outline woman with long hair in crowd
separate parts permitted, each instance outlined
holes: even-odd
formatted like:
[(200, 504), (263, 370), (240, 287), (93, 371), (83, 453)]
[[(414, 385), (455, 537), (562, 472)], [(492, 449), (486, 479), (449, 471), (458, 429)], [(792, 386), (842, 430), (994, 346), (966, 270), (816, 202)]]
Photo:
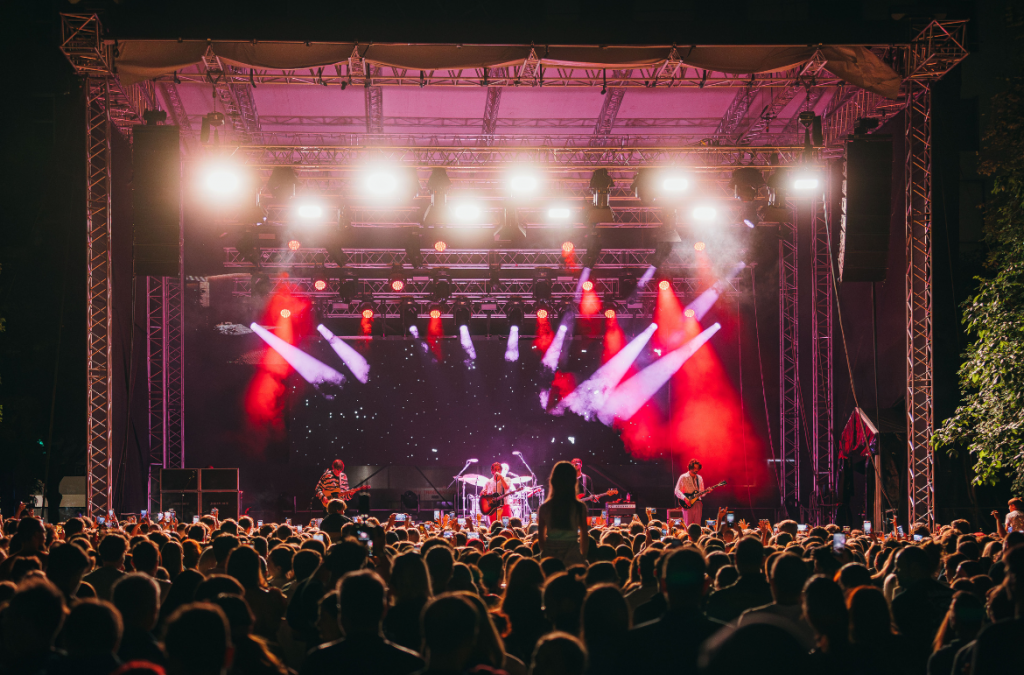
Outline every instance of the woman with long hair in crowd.
[(567, 567), (579, 564), (585, 564), (590, 540), (588, 535), (587, 512), (586, 506), (577, 498), (576, 491), (577, 476), (575, 468), (570, 463), (562, 461), (554, 465), (549, 478), (549, 495), (540, 507), (538, 515), (538, 536), (541, 552), (541, 558), (553, 557), (562, 560)]

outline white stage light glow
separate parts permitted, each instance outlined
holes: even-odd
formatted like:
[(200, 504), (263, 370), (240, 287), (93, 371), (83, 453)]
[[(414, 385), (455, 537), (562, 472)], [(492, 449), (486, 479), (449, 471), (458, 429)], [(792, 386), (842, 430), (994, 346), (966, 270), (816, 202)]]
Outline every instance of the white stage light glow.
[(682, 346), (665, 355), (631, 378), (614, 389), (607, 399), (604, 405), (597, 413), (598, 419), (606, 425), (610, 426), (616, 418), (626, 420), (632, 418), (639, 410), (683, 365), (701, 347), (722, 327), (716, 323)]
[(726, 284), (736, 277), (740, 271), (746, 267), (744, 262), (739, 262), (731, 269), (729, 274), (724, 278), (718, 281), (687, 305), (686, 310), (692, 310), (694, 316), (698, 321), (702, 319), (717, 301), (725, 288)]
[(365, 358), (343, 340), (337, 337), (329, 330), (321, 324), (317, 328), (321, 335), (328, 341), (332, 348), (358, 380), (363, 383), (367, 382), (370, 368)]
[(811, 190), (816, 189), (819, 185), (819, 181), (817, 177), (810, 176), (801, 177), (795, 178), (793, 182), (793, 188), (796, 190)]
[(559, 327), (542, 360), (543, 365), (553, 372), (557, 367), (562, 348), (568, 328), (567, 323), (562, 323)]
[(538, 188), (538, 181), (535, 176), (528, 174), (519, 174), (512, 177), (509, 183), (510, 187), (513, 192), (522, 193), (532, 192)]
[(476, 359), (476, 354), (469, 331), (468, 326), (466, 325), (460, 325), (459, 328), (461, 344), (469, 359), (474, 360)]
[(692, 213), (693, 217), (697, 220), (705, 222), (710, 222), (716, 217), (717, 213), (716, 208), (709, 206), (701, 206), (694, 208)]
[[(250, 327), (257, 334), (288, 363), (309, 383), (318, 388), (325, 383), (340, 386), (346, 381), (342, 374), (273, 334), (253, 321)], [(333, 398), (322, 391), (328, 399)]]
[(509, 330), (509, 334), (505, 356), (506, 361), (511, 363), (517, 361), (519, 357), (519, 350), (518, 346), (519, 334), (519, 327), (515, 325), (512, 325)]
[(370, 194), (378, 196), (384, 196), (393, 194), (397, 189), (398, 182), (396, 176), (390, 172), (382, 171), (376, 171), (369, 174), (366, 181), (366, 189)]
[(472, 221), (480, 218), (481, 212), (480, 207), (474, 204), (459, 204), (454, 207), (452, 211), (456, 218), (463, 221)]
[(298, 206), (297, 210), (297, 214), (299, 217), (308, 219), (319, 218), (323, 216), (323, 209), (320, 205), (314, 204), (303, 204)]
[(419, 338), (419, 334), (418, 327), (414, 325), (410, 325), (412, 326), (409, 326), (409, 332), (413, 337), (417, 339)]
[(689, 186), (689, 181), (684, 178), (676, 176), (665, 177), (663, 184), (663, 189), (668, 192), (681, 192), (686, 190)]
[(236, 192), (241, 187), (241, 179), (238, 173), (226, 168), (220, 167), (209, 170), (206, 176), (205, 183), (206, 189), (213, 193), (224, 195)]
[(588, 281), (591, 272), (590, 268), (584, 267), (582, 271), (575, 290), (574, 297), (574, 302), (578, 305), (581, 301), (584, 288), (584, 283)]
[(550, 207), (547, 213), (549, 218), (557, 220), (565, 220), (570, 218), (571, 214), (571, 210), (567, 207)]

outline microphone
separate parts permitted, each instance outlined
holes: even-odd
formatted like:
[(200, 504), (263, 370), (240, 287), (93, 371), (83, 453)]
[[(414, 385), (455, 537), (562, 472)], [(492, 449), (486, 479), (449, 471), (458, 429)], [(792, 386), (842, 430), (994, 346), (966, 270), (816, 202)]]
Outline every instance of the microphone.
[(477, 463), (478, 461), (478, 459), (471, 459), (467, 460), (467, 463)]

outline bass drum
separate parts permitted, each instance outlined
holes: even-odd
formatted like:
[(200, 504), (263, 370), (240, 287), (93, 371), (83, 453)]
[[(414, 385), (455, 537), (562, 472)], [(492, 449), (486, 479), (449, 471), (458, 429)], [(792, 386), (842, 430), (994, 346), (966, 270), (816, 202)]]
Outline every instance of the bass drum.
[(545, 489), (541, 487), (533, 492), (527, 499), (528, 506), (532, 512), (537, 512), (540, 506), (543, 502), (545, 498)]
[(479, 499), (477, 496), (467, 495), (465, 502), (466, 512), (465, 516), (475, 519), (476, 515), (480, 513), (479, 506)]

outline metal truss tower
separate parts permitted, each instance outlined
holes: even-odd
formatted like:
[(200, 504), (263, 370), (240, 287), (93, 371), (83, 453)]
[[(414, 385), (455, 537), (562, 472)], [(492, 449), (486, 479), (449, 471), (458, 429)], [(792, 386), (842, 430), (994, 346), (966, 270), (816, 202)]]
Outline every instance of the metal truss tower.
[(800, 440), (801, 432), (799, 366), (798, 229), (795, 222), (780, 224), (779, 249), (779, 268), (780, 386), (780, 455), (782, 482), (782, 492), (780, 496), (784, 509), (801, 502)]
[(833, 272), (829, 230), (830, 220), (828, 211), (831, 203), (827, 194), (824, 201), (813, 204), (812, 248), (811, 321), (812, 353), (811, 457), (813, 479), (811, 501), (812, 521), (817, 524), (835, 522), (836, 481), (833, 394)]
[(184, 464), (183, 435), (183, 326), (181, 282), (179, 277), (150, 277), (146, 278), (147, 290), (147, 361), (149, 441), (149, 503), (151, 512), (159, 509), (160, 499), (159, 468), (182, 468)]

